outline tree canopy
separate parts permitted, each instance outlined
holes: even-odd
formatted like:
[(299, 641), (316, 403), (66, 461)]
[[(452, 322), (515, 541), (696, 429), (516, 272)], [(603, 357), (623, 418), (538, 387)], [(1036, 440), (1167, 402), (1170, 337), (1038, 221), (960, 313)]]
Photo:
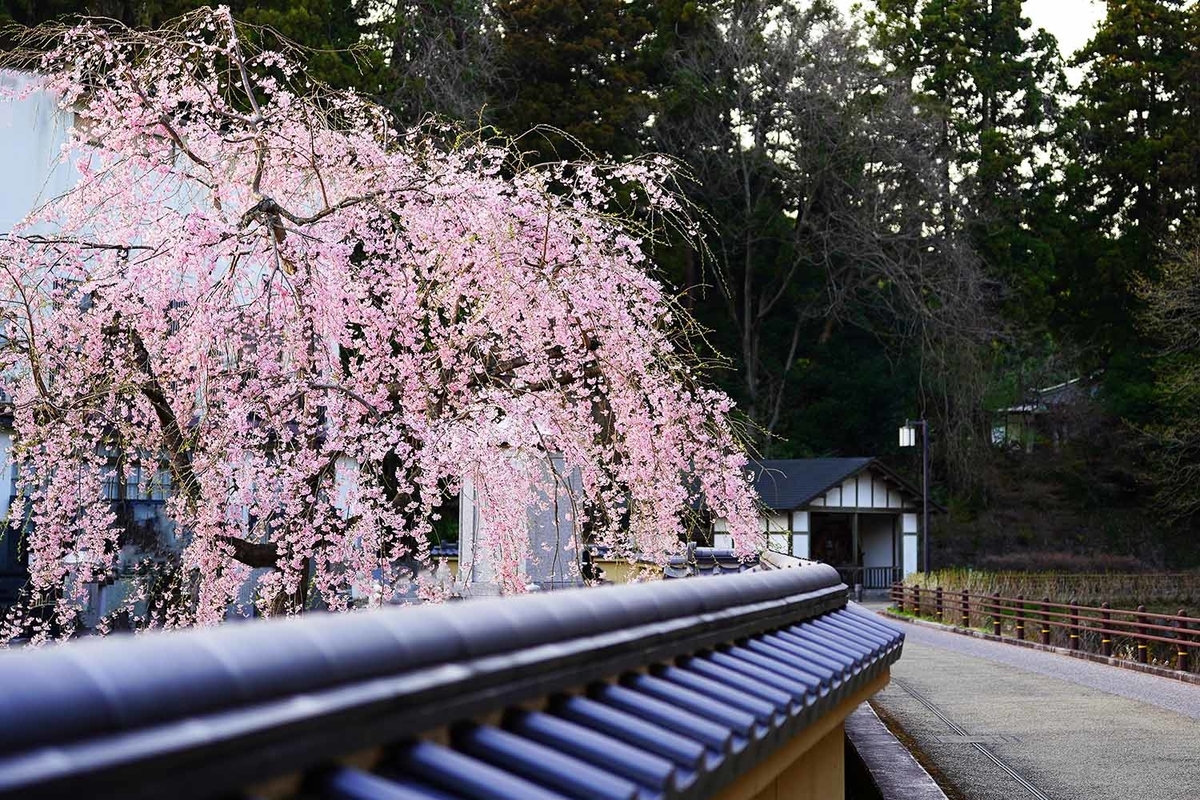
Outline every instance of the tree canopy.
[[(1172, 403), (1179, 359), (1150, 305), (1164, 264), (1172, 276), (1193, 239), (1197, 206), (1200, 4), (1192, 0), (1136, 0), (1108, 4), (1093, 37), (1078, 53), (1061, 53), (1053, 36), (1031, 24), (1018, 0), (868, 0), (855, 15), (842, 15), (830, 0), (609, 2), (309, 0), (252, 3), (233, 1), (234, 17), (273, 28), (310, 49), (292, 51), (313, 77), (369, 96), (405, 127), (433, 115), (487, 135), (512, 136), (524, 157), (498, 168), (506, 174), (592, 152), (624, 164), (664, 152), (676, 160), (680, 190), (705, 241), (668, 230), (646, 256), (662, 273), (664, 293), (692, 316), (691, 343), (731, 399), (754, 452), (776, 456), (884, 454), (906, 465), (894, 444), (895, 427), (908, 416), (930, 419), (939, 495), (970, 516), (998, 498), (996, 473), (1013, 455), (992, 444), (996, 410), (1025, 404), (1042, 387), (1081, 377), (1096, 387), (1088, 406), (1114, 438), (1066, 456), (1071, 485), (1112, 485), (1116, 503), (1156, 495), (1174, 461), (1159, 434), (1187, 413)], [(90, 12), (153, 28), (199, 0), (5, 0), (7, 18), (24, 23)], [(611, 199), (628, 210), (631, 194), (618, 188)], [(258, 43), (266, 29), (246, 27), (246, 42)], [(653, 214), (634, 211), (637, 224), (653, 222)], [(1171, 525), (1194, 524), (1176, 514)]]
[[(653, 276), (647, 249), (656, 234), (644, 214), (689, 226), (666, 159), (528, 166), (504, 143), (439, 128), (394, 129), (385, 110), (354, 93), (333, 91), (306, 77), (287, 53), (257, 48), (226, 10), (203, 9), (150, 34), (94, 22), (50, 33), (38, 63), (47, 85), (78, 117), (67, 154), (81, 174), (77, 186), (29, 215), (2, 243), (7, 336), (4, 367), (15, 408), (20, 485), (26, 491), (33, 600), (57, 603), (57, 622), (68, 631), (85, 585), (112, 571), (129, 536), (102, 492), (107, 480), (171, 483), (167, 508), (180, 546), (154, 553), (140, 591), (150, 593), (149, 622), (170, 626), (217, 621), (253, 587), (252, 600), (265, 612), (301, 608), (315, 591), (330, 607), (345, 607), (352, 590), (391, 592), (401, 556), (425, 557), (433, 512), (446, 489), (471, 479), (488, 519), (483, 545), (499, 554), (496, 568), (505, 590), (520, 591), (519, 565), (528, 554), (527, 509), (556, 494), (565, 472), (579, 475), (571, 519), (598, 544), (660, 560), (676, 549), (687, 517), (702, 499), (750, 549), (756, 533), (744, 457), (725, 419), (729, 400), (702, 383), (689, 355), (685, 317)], [(7, 631), (46, 634), (45, 620), (16, 611)]]

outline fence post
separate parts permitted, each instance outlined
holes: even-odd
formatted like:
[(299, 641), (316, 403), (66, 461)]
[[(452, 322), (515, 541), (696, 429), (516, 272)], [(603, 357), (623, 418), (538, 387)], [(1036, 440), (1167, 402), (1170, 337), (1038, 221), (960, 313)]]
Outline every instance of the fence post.
[[(1135, 627), (1137, 638), (1137, 662), (1143, 664), (1148, 664), (1148, 654), (1147, 643), (1140, 638), (1144, 633), (1142, 626), (1143, 622), (1143, 618), (1138, 615)], [(1139, 614), (1143, 613), (1147, 610), (1144, 605), (1140, 605), (1136, 608)]]
[(1018, 641), (1023, 641), (1025, 637), (1024, 614), (1023, 602), (1024, 598), (1022, 594), (1018, 594), (1016, 598), (1017, 602), (1016, 615), (1016, 637)]
[(913, 607), (912, 610), (915, 616), (920, 616), (920, 602), (919, 587), (915, 586), (912, 587), (912, 603)]
[(970, 617), (969, 594), (969, 590), (964, 588), (961, 593), (961, 626), (965, 628), (970, 628)]
[[(1180, 671), (1187, 671), (1188, 665), (1188, 651), (1184, 644), (1186, 639), (1187, 623), (1177, 620), (1175, 624), (1181, 630), (1177, 635), (1179, 643), (1177, 646), (1176, 669)], [(1180, 608), (1177, 612), (1176, 616), (1182, 617), (1186, 616), (1186, 609)]]
[(1040, 630), (1040, 643), (1044, 645), (1049, 645), (1050, 641), (1050, 634), (1051, 630), (1049, 624), (1050, 620), (1048, 606), (1050, 599), (1048, 596), (1043, 598), (1041, 612), (1042, 624)]
[(1000, 637), (1002, 636), (1002, 619), (1000, 611), (1000, 596), (999, 592), (994, 592), (992, 596), (992, 613), (993, 635)]
[(935, 594), (935, 610), (937, 619), (939, 623), (943, 622), (943, 590), (941, 586), (937, 586)]
[(1073, 597), (1070, 603), (1070, 622), (1069, 645), (1071, 650), (1078, 650), (1080, 646), (1078, 602)]
[(1103, 602), (1101, 605), (1102, 610), (1101, 615), (1101, 623), (1102, 627), (1101, 640), (1101, 654), (1106, 657), (1111, 657), (1112, 653), (1112, 645), (1111, 634), (1109, 633), (1111, 620), (1110, 607), (1109, 602)]

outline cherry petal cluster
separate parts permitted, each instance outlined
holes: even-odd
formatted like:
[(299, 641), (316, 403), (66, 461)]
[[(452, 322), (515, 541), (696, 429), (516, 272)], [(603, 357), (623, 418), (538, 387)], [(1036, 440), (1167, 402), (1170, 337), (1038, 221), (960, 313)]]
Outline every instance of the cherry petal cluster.
[(10, 618), (9, 630), (68, 631), (91, 583), (108, 579), (131, 548), (127, 525), (105, 485), (164, 492), (176, 541), (138, 547), (156, 567), (136, 594), (147, 626), (213, 625), (247, 601), (264, 613), (294, 612), (315, 596), (339, 609), (354, 595), (385, 603), (402, 577), (400, 564), (428, 559), (432, 514), (468, 478), (480, 497), (505, 590), (520, 591), (530, 507), (560, 493), (563, 474), (573, 475), (571, 523), (598, 544), (661, 561), (674, 552), (695, 508), (727, 519), (741, 548), (759, 546), (744, 456), (727, 422), (730, 400), (696, 380), (680, 314), (653, 273), (646, 251), (663, 222), (687, 225), (670, 162), (528, 164), (507, 143), (431, 124), (399, 132), (383, 110), (362, 97), (312, 85), (289, 55), (256, 47), (224, 8), (204, 9), (155, 34), (88, 24), (64, 32), (38, 68), (76, 122), (65, 158), (80, 172), (76, 188), (31, 213), (0, 247), (0, 282), (8, 341), (2, 367), (13, 401), (33, 589), (54, 613)]

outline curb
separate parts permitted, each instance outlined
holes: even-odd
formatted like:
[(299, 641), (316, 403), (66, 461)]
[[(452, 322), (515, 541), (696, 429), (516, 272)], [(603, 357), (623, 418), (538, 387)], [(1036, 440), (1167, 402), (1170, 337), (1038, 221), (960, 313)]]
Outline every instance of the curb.
[(869, 773), (882, 800), (948, 800), (944, 792), (904, 745), (887, 728), (870, 705), (864, 702), (845, 719), (845, 733), (850, 743)]
[(1101, 655), (1024, 640), (1017, 640), (1010, 637), (1001, 637), (981, 631), (919, 619), (895, 613), (889, 608), (875, 612), (891, 619), (935, 630), (969, 636), (975, 638), (1047, 652), (1156, 676), (1194, 685), (1200, 685), (1200, 674), (1179, 671), (1153, 665), (1139, 663), (1114, 657), (1106, 657)]

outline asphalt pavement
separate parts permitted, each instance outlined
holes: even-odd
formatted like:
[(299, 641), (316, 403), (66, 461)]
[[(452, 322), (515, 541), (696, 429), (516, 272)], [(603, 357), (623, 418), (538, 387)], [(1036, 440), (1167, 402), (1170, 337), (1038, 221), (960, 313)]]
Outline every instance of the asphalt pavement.
[(901, 660), (892, 667), (892, 681), (874, 700), (880, 713), (902, 729), (924, 762), (947, 783), (947, 795), (968, 800), (1096, 800), (1142, 798), (1158, 800), (1200, 800), (1200, 686), (1054, 654), (992, 642), (890, 620), (907, 635)]

